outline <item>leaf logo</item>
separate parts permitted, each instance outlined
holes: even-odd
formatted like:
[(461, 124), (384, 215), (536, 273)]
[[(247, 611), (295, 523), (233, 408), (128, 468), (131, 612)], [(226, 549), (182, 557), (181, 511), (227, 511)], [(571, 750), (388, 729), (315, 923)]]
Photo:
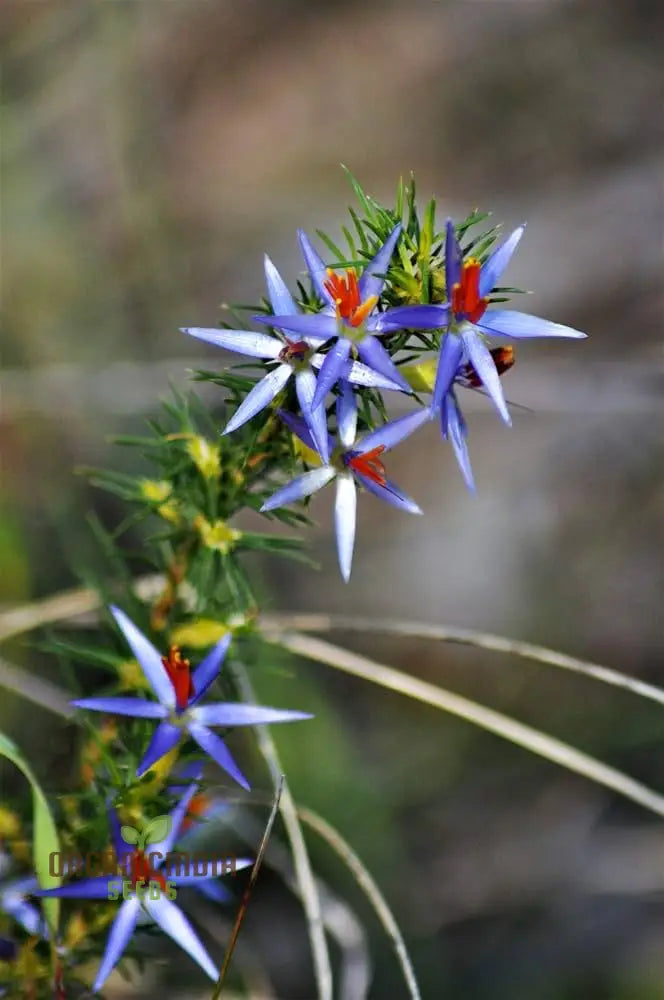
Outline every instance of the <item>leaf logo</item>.
[(128, 844), (136, 846), (139, 851), (142, 851), (147, 845), (161, 842), (170, 834), (172, 827), (172, 820), (170, 816), (166, 815), (162, 815), (154, 818), (145, 825), (141, 831), (134, 827), (129, 825), (123, 825), (121, 828), (121, 835), (124, 841)]

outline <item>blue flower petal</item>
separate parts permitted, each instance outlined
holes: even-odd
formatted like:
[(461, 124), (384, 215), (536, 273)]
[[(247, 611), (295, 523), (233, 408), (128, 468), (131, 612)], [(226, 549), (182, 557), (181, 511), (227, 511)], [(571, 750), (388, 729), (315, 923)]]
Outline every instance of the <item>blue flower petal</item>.
[(282, 330), (289, 331), (307, 336), (329, 339), (337, 334), (337, 321), (335, 316), (322, 312), (314, 314), (258, 315), (253, 317), (254, 321), (268, 325)]
[(79, 708), (141, 718), (157, 719), (164, 718), (168, 715), (168, 708), (162, 704), (141, 698), (127, 697), (102, 697), (98, 698), (90, 698), (78, 699), (71, 702), (72, 706)]
[(198, 784), (192, 783), (180, 798), (174, 809), (170, 813), (171, 822), (169, 831), (166, 836), (162, 841), (150, 845), (150, 851), (161, 852), (162, 858), (157, 860), (155, 868), (159, 868), (165, 858), (171, 851), (180, 834), (181, 827), (186, 816), (192, 799), (198, 790)]
[(476, 325), (490, 335), (511, 337), (518, 339), (555, 337), (560, 338), (585, 339), (587, 334), (570, 327), (517, 311), (507, 310), (488, 310)]
[(367, 435), (356, 445), (356, 450), (362, 454), (381, 446), (389, 450), (431, 419), (431, 414), (428, 408), (422, 408), (388, 423)]
[(83, 880), (70, 884), (51, 889), (34, 890), (33, 895), (40, 898), (47, 898), (102, 899), (108, 900), (110, 883), (121, 884), (122, 880), (120, 876), (100, 876)]
[(335, 469), (328, 465), (306, 472), (275, 492), (260, 508), (261, 512), (265, 512), (297, 502), (321, 489), (331, 481), (336, 474)]
[(525, 224), (514, 230), (501, 246), (494, 251), (481, 267), (479, 281), (479, 295), (483, 297), (489, 294), (508, 265), (525, 229)]
[(450, 389), (462, 361), (463, 349), (462, 339), (455, 334), (447, 333), (443, 340), (439, 357), (431, 404), (434, 411), (440, 407), (443, 399)]
[(358, 478), (366, 489), (382, 500), (387, 502), (394, 507), (409, 513), (421, 515), (423, 513), (415, 501), (402, 492), (389, 478), (384, 486), (360, 474)]
[[(354, 385), (391, 390), (402, 391), (401, 386), (387, 377), (379, 373), (360, 362), (356, 361), (348, 361), (344, 367), (340, 376), (341, 380), (347, 381)], [(313, 365), (315, 362), (315, 356), (312, 360)]]
[(208, 976), (211, 980), (216, 981), (219, 973), (215, 965), (188, 920), (176, 904), (172, 902), (163, 894), (156, 900), (145, 899), (144, 907), (160, 928), (185, 951), (192, 957)]
[(268, 295), (272, 308), (274, 314), (287, 314), (292, 313), (296, 314), (298, 310), (289, 290), (279, 272), (267, 254), (264, 255), (264, 265), (266, 281), (268, 289)]
[(192, 678), (194, 693), (189, 705), (194, 705), (198, 703), (218, 675), (232, 639), (232, 633), (229, 632), (218, 642), (207, 656), (201, 662), (194, 672)]
[(449, 319), (449, 308), (448, 304), (428, 305), (417, 305), (392, 308), (371, 318), (367, 327), (374, 333), (379, 334), (406, 329), (437, 329), (447, 326)]
[(453, 392), (446, 395), (441, 408), (441, 429), (443, 436), (450, 439), (459, 466), (468, 489), (473, 495), (476, 491), (467, 444), (467, 427)]
[(282, 420), (297, 437), (309, 448), (316, 452), (317, 449), (310, 430), (304, 420), (300, 417), (286, 410), (279, 410), (279, 415)]
[(103, 958), (92, 988), (94, 992), (98, 992), (120, 959), (134, 931), (141, 909), (139, 900), (135, 897), (123, 902), (110, 930)]
[(234, 898), (232, 893), (223, 884), (219, 879), (202, 879), (198, 878), (193, 884), (201, 893), (213, 902), (224, 904), (229, 902)]
[(413, 392), (412, 388), (396, 367), (389, 354), (378, 339), (374, 336), (368, 334), (358, 345), (358, 352), (363, 362), (369, 367), (380, 373), (396, 383), (402, 390), (410, 394)]
[(511, 419), (508, 412), (499, 376), (493, 359), (488, 349), (479, 334), (471, 327), (466, 327), (462, 334), (462, 339), (470, 361), (498, 411), (506, 424), (511, 425)]
[(337, 399), (336, 405), (337, 431), (340, 442), (345, 449), (350, 449), (355, 442), (357, 427), (357, 418), (358, 414), (356, 396), (348, 383), (343, 383), (341, 391)]
[(240, 770), (224, 742), (213, 732), (203, 725), (192, 722), (188, 727), (191, 736), (208, 755), (214, 759), (217, 764), (245, 789), (249, 789), (250, 785)]
[(31, 935), (37, 935), (48, 940), (48, 927), (40, 911), (26, 900), (26, 895), (32, 895), (40, 887), (35, 877), (31, 876), (26, 878), (13, 881), (4, 887), (0, 897), (0, 909), (18, 923)]
[(182, 729), (164, 720), (157, 726), (154, 732), (150, 743), (136, 771), (136, 776), (140, 777), (144, 774), (167, 753), (176, 746), (182, 734)]
[(357, 500), (355, 483), (352, 476), (343, 474), (338, 477), (337, 482), (334, 516), (338, 558), (341, 574), (345, 582), (349, 581), (351, 573), (356, 527), (356, 506)]
[(305, 420), (311, 432), (312, 439), (315, 443), (316, 449), (325, 463), (329, 461), (329, 441), (327, 429), (327, 422), (325, 409), (322, 405), (318, 406), (313, 405), (317, 384), (315, 374), (309, 369), (304, 369), (297, 372), (295, 377), (297, 397)]
[(264, 334), (247, 331), (235, 330), (225, 330), (201, 328), (181, 328), (181, 332), (188, 334), (198, 339), (227, 350), (262, 359), (276, 359), (284, 346), (277, 338)]
[(256, 384), (246, 397), (224, 429), (223, 433), (228, 434), (233, 432), (255, 416), (270, 403), (287, 383), (293, 372), (291, 366), (287, 364), (280, 364), (279, 366), (266, 374), (261, 381)]
[(339, 379), (348, 361), (351, 348), (351, 343), (348, 339), (339, 337), (327, 353), (319, 372), (316, 390), (313, 401), (313, 407), (322, 405), (326, 396)]
[(162, 657), (152, 644), (119, 608), (111, 606), (110, 609), (127, 642), (131, 648), (154, 692), (161, 703), (171, 708), (175, 708), (175, 691), (162, 662)]
[(284, 710), (241, 703), (218, 703), (197, 707), (190, 713), (196, 724), (200, 724), (207, 727), (214, 726), (230, 727), (269, 724), (286, 722), (312, 718), (311, 714), (290, 710)]
[(365, 268), (359, 280), (358, 285), (361, 301), (365, 301), (371, 297), (379, 298), (384, 286), (389, 265), (402, 229), (400, 222), (394, 228), (383, 245)]
[(451, 219), (448, 219), (446, 223), (445, 258), (445, 272), (446, 294), (448, 301), (451, 301), (453, 287), (460, 282), (462, 266), (462, 255), (460, 246), (456, 236), (455, 226)]
[(328, 306), (334, 306), (333, 298), (329, 292), (325, 287), (325, 283), (327, 279), (327, 269), (325, 264), (311, 243), (307, 235), (301, 230), (297, 230), (298, 239), (302, 253), (312, 284), (318, 295)]

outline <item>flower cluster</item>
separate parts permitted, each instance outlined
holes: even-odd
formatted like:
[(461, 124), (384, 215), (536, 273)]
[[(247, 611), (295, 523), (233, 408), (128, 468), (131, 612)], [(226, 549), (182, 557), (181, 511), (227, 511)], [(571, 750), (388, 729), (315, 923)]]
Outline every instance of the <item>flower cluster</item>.
[[(58, 798), (58, 827), (20, 751), (0, 734), (0, 751), (29, 776), (40, 812), (33, 825), (33, 873), (14, 872), (0, 887), (0, 996), (66, 999), (73, 983), (87, 991), (89, 962), (95, 961), (94, 991), (100, 990), (122, 957), (142, 958), (134, 930), (144, 924), (156, 925), (212, 978), (219, 976), (216, 966), (172, 893), (180, 886), (192, 886), (218, 904), (232, 897), (215, 875), (186, 871), (170, 875), (162, 857), (198, 837), (198, 822), (228, 807), (201, 788), (206, 758), (246, 790), (250, 785), (224, 740), (227, 729), (308, 719), (306, 712), (209, 699), (213, 686), (233, 679), (220, 673), (233, 643), (238, 674), (260, 663), (262, 639), (257, 601), (243, 560), (255, 550), (302, 559), (302, 539), (235, 526), (233, 518), (246, 509), (296, 528), (308, 523), (307, 506), (312, 495), (334, 482), (334, 524), (342, 579), (350, 579), (354, 552), (358, 494), (369, 493), (399, 510), (421, 515), (420, 507), (388, 476), (389, 451), (434, 420), (452, 447), (468, 489), (475, 490), (467, 444), (468, 430), (460, 404), (463, 389), (487, 395), (506, 424), (511, 421), (500, 378), (515, 363), (512, 343), (493, 346), (493, 338), (585, 337), (580, 331), (503, 307), (515, 290), (499, 284), (525, 231), (522, 225), (502, 241), (495, 227), (475, 234), (486, 217), (477, 213), (436, 231), (434, 201), (418, 214), (414, 184), (399, 185), (394, 210), (377, 204), (350, 178), (363, 212), (351, 211), (352, 227), (343, 229), (347, 252), (319, 232), (327, 261), (304, 232), (297, 232), (306, 278), (291, 292), (272, 261), (265, 256), (266, 302), (250, 310), (254, 329), (245, 328), (236, 313), (219, 329), (184, 327), (184, 333), (248, 359), (230, 369), (195, 374), (226, 389), (223, 429), (195, 394), (174, 393), (174, 402), (164, 403), (165, 419), (150, 421), (152, 437), (124, 437), (121, 443), (141, 448), (141, 475), (93, 470), (92, 481), (139, 508), (111, 535), (99, 530), (126, 602), (146, 618), (143, 632), (125, 612), (110, 604), (111, 624), (120, 629), (122, 652), (59, 638), (44, 647), (68, 662), (115, 673), (111, 689), (81, 685), (72, 701), (76, 722), (87, 728), (77, 786)], [(115, 857), (131, 855), (130, 871), (85, 872), (66, 861), (56, 875), (44, 862), (50, 850), (73, 858), (82, 852), (103, 853), (110, 842)], [(28, 860), (18, 821), (11, 810), (0, 810), (0, 838), (12, 837), (11, 868)], [(158, 527), (141, 552), (121, 550), (119, 538), (142, 518)], [(82, 900), (82, 908), (61, 921), (59, 900)], [(407, 412), (388, 418), (387, 407), (407, 396)], [(180, 649), (202, 649), (202, 658), (194, 670)], [(96, 731), (90, 725), (88, 711), (105, 716)], [(148, 566), (150, 588), (135, 584)], [(78, 672), (70, 669), (67, 684), (79, 684)], [(236, 858), (235, 870), (253, 862)]]
[[(230, 727), (286, 722), (311, 718), (307, 713), (254, 706), (243, 703), (200, 704), (218, 676), (231, 641), (231, 634), (224, 636), (193, 672), (177, 646), (172, 646), (167, 656), (162, 657), (150, 641), (119, 608), (112, 607), (111, 612), (141, 668), (157, 701), (135, 696), (83, 698), (72, 701), (74, 707), (140, 719), (156, 720), (157, 725), (135, 775), (140, 778), (162, 761), (188, 735), (206, 754), (246, 789), (249, 785), (224, 742), (210, 727)], [(99, 990), (122, 955), (141, 914), (147, 915), (191, 956), (212, 979), (217, 979), (218, 971), (185, 916), (166, 893), (167, 884), (160, 869), (161, 861), (150, 865), (142, 851), (134, 852), (131, 883), (135, 893), (123, 902), (110, 930), (105, 953), (92, 989)], [(118, 899), (116, 874), (96, 876), (67, 886), (32, 891), (35, 896), (46, 898)], [(195, 778), (184, 789), (171, 816), (170, 831), (154, 849), (161, 859), (168, 854), (180, 834), (190, 805), (197, 791), (202, 768), (189, 765), (187, 776)], [(117, 814), (109, 808), (109, 824), (112, 832), (116, 859), (131, 849), (123, 840)], [(203, 886), (200, 876), (188, 872), (169, 878), (169, 886)], [(15, 914), (25, 926), (29, 912), (23, 898), (16, 902)], [(155, 899), (139, 892), (137, 888), (154, 881), (158, 888)], [(235, 869), (251, 864), (251, 860), (241, 859)]]
[[(439, 419), (442, 437), (450, 441), (468, 489), (474, 492), (475, 486), (467, 446), (467, 427), (456, 392), (461, 387), (488, 394), (505, 423), (511, 422), (499, 377), (514, 364), (513, 347), (489, 347), (491, 337), (518, 339), (548, 337), (585, 338), (578, 330), (514, 310), (498, 308), (508, 290), (498, 285), (525, 230), (523, 224), (497, 246), (495, 229), (464, 246), (464, 238), (474, 219), (457, 226), (447, 219), (443, 233), (435, 235), (432, 209), (427, 212), (425, 225), (413, 224), (412, 204), (407, 226), (369, 200), (353, 181), (369, 214), (364, 226), (352, 213), (360, 239), (361, 261), (343, 261), (343, 254), (333, 247), (338, 260), (328, 267), (304, 232), (297, 233), (310, 288), (298, 305), (272, 261), (265, 256), (265, 273), (270, 310), (253, 318), (273, 331), (269, 334), (239, 329), (182, 328), (182, 333), (261, 361), (268, 371), (251, 387), (225, 427), (224, 434), (235, 432), (269, 406), (300, 441), (302, 461), (309, 468), (265, 500), (259, 509), (266, 513), (304, 500), (332, 481), (336, 481), (335, 526), (339, 564), (344, 581), (350, 578), (354, 544), (358, 487), (407, 512), (421, 513), (419, 507), (387, 478), (382, 455), (432, 418)], [(405, 362), (435, 354), (435, 370), (428, 403), (415, 394), (413, 374), (423, 367)], [(413, 395), (418, 408), (406, 416), (386, 423), (382, 392)], [(295, 381), (295, 397), (286, 390), (291, 380)], [(346, 230), (352, 254), (359, 252)], [(376, 247), (375, 236), (390, 228)], [(370, 254), (367, 233), (375, 238)], [(364, 426), (358, 437), (358, 413)]]

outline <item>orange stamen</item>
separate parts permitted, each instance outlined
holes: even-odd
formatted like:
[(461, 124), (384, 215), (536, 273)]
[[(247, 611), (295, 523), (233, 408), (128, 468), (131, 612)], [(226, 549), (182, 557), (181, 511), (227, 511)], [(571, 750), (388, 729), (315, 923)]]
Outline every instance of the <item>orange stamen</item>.
[(340, 276), (328, 269), (327, 273), (328, 278), (324, 286), (334, 300), (337, 316), (353, 327), (358, 327), (363, 323), (378, 301), (376, 296), (369, 297), (365, 302), (361, 302), (357, 276), (354, 269), (347, 269), (345, 277)]
[(361, 454), (355, 455), (349, 459), (348, 463), (352, 469), (361, 475), (382, 486), (386, 486), (385, 468), (379, 457), (385, 450), (385, 446), (381, 445), (367, 452)]
[(190, 661), (182, 657), (179, 647), (171, 646), (167, 657), (163, 657), (162, 662), (175, 691), (177, 707), (182, 710), (186, 707), (190, 699), (195, 693), (192, 679), (190, 673)]

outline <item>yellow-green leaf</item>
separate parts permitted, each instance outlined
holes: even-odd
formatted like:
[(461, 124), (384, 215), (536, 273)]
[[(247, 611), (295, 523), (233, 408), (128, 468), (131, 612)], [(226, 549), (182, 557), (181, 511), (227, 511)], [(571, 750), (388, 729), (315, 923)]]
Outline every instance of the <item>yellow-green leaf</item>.
[(406, 379), (411, 387), (417, 392), (432, 392), (434, 386), (437, 366), (438, 362), (436, 358), (421, 362), (402, 366), (398, 369)]
[[(31, 785), (33, 800), (33, 855), (35, 870), (40, 887), (44, 889), (58, 887), (61, 883), (61, 879), (49, 873), (49, 856), (60, 851), (60, 843), (55, 823), (43, 791), (26, 760), (17, 746), (4, 734), (0, 733), (0, 754), (11, 762), (20, 770)], [(59, 918), (60, 902), (58, 898), (43, 899), (44, 914), (54, 937), (57, 933)]]

